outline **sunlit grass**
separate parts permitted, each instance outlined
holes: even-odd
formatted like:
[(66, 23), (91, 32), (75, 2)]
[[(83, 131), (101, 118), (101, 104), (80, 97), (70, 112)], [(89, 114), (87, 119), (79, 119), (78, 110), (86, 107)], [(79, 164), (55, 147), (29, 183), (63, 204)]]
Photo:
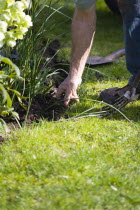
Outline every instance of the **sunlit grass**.
[[(26, 209), (46, 209), (51, 210), (55, 209), (70, 210), (78, 210), (93, 209), (97, 210), (108, 209), (136, 209), (140, 209), (140, 163), (140, 156), (139, 152), (140, 144), (140, 133), (139, 129), (140, 115), (139, 113), (140, 101), (136, 101), (126, 106), (123, 112), (132, 122), (128, 122), (122, 115), (117, 113), (109, 119), (102, 119), (95, 117), (80, 119), (72, 118), (86, 110), (93, 107), (93, 112), (98, 111), (101, 106), (99, 99), (100, 92), (106, 88), (115, 87), (121, 87), (127, 84), (128, 79), (130, 75), (127, 71), (125, 65), (125, 60), (123, 57), (121, 60), (109, 65), (91, 68), (86, 68), (83, 77), (83, 82), (79, 91), (80, 102), (72, 106), (68, 112), (71, 118), (68, 120), (63, 119), (59, 122), (50, 122), (44, 121), (12, 132), (1, 146), (0, 151), (0, 208), (3, 210), (8, 209), (13, 210)], [(105, 5), (103, 1), (99, 0), (97, 4), (98, 21), (96, 37), (91, 54), (105, 55), (123, 47), (123, 38), (121, 25), (116, 26), (113, 21), (121, 22), (120, 17), (114, 17)], [(65, 42), (65, 46), (70, 53), (70, 42)], [(67, 10), (72, 14), (74, 6), (70, 6)], [(68, 41), (71, 37), (66, 36)], [(97, 103), (92, 101), (97, 99)], [(64, 44), (62, 40), (62, 49)], [(65, 29), (67, 34), (67, 26)]]
[(140, 183), (139, 178), (139, 132), (136, 126), (123, 120), (111, 120), (92, 118), (74, 121), (67, 122), (50, 123), (44, 122), (39, 125), (30, 128), (25, 128), (17, 132), (14, 132), (10, 139), (1, 148), (0, 155), (1, 161), (0, 165), (1, 171), (0, 180), (1, 178), (1, 209), (5, 209), (7, 205), (12, 209), (63, 209), (103, 209), (105, 208), (110, 209), (114, 208), (121, 209), (130, 209), (139, 206), (139, 195), (140, 191), (139, 186)]

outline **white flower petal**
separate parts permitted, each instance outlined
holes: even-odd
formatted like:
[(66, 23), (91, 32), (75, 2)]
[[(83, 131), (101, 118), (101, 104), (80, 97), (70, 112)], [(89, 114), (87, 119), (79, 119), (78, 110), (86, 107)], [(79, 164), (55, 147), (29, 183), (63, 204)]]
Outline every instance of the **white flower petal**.
[(4, 40), (5, 38), (5, 36), (3, 32), (0, 32), (0, 41)]
[(2, 41), (0, 41), (0, 48), (2, 48), (4, 44), (4, 42)]
[(12, 47), (12, 48), (16, 45), (16, 41), (14, 40), (8, 40), (7, 42), (7, 46)]
[(2, 32), (6, 32), (7, 30), (7, 26), (8, 26), (7, 22), (3, 21), (0, 21), (0, 31)]

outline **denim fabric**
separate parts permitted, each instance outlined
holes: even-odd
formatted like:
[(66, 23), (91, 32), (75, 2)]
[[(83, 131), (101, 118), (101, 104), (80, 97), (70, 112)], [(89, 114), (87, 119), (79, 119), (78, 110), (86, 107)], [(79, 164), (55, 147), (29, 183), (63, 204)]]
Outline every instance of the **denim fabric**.
[(133, 75), (130, 79), (128, 84), (132, 84), (136, 75), (140, 69), (140, 0), (119, 0), (119, 4), (120, 10), (122, 14), (123, 19), (124, 37), (125, 41), (126, 57), (126, 63), (128, 71)]
[[(133, 75), (130, 79), (128, 84), (132, 84), (137, 73), (140, 69), (140, 0), (118, 0), (119, 4), (119, 6), (123, 19), (124, 36), (126, 53), (126, 63), (128, 71)], [(81, 9), (85, 9), (89, 8), (94, 4), (96, 0), (74, 0), (74, 1), (76, 4), (77, 8)]]
[(73, 1), (77, 4), (76, 5), (77, 8), (82, 10), (90, 8), (96, 1), (97, 0), (75, 0)]

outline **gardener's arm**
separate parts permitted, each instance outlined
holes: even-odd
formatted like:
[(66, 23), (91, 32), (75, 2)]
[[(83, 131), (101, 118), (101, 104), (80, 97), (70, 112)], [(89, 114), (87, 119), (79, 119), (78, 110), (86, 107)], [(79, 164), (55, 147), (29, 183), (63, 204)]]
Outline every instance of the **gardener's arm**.
[(82, 75), (85, 67), (86, 61), (90, 51), (95, 31), (96, 21), (95, 4), (93, 4), (89, 9), (81, 10), (80, 9), (76, 9), (74, 15), (72, 23), (72, 52), (70, 66), (70, 71), (66, 79), (62, 82), (58, 88), (57, 94), (57, 98), (60, 98), (62, 94), (64, 94), (64, 98), (65, 102), (63, 102), (67, 105), (69, 104), (70, 100), (77, 101), (78, 101), (77, 89), (80, 85), (82, 80)]

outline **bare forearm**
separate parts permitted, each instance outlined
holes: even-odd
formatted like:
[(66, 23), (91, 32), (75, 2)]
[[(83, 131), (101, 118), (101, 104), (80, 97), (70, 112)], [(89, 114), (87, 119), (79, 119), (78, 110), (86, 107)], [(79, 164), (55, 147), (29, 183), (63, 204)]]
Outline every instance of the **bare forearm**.
[(95, 31), (96, 23), (95, 4), (93, 7), (87, 10), (80, 10), (76, 9), (75, 12), (73, 19), (72, 26), (72, 49), (71, 62), (69, 76), (72, 78), (76, 76), (81, 78), (84, 70), (86, 61), (90, 51), (92, 44)]
[(77, 94), (77, 90), (81, 83), (82, 76), (87, 58), (89, 54), (92, 44), (95, 31), (96, 19), (95, 8), (95, 4), (94, 6), (87, 10), (80, 10), (76, 9), (73, 19), (72, 26), (72, 51), (71, 60), (70, 71), (68, 77), (62, 82), (58, 88), (57, 93), (57, 98), (60, 98), (64, 93), (64, 100), (65, 106), (69, 104), (71, 100), (74, 101), (79, 101), (79, 98)]

